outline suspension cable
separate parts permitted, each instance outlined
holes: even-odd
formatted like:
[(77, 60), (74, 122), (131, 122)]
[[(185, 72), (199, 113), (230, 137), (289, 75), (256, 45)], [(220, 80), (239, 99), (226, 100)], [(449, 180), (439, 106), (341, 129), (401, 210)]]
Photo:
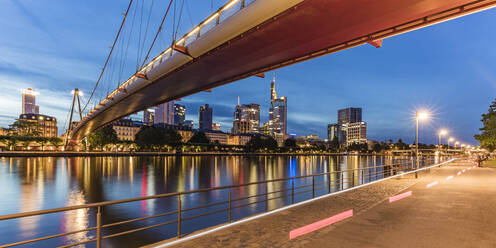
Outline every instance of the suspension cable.
[(114, 49), (114, 47), (118, 39), (123, 27), (129, 11), (132, 4), (133, 0), (130, 0), (129, 4), (126, 11), (124, 15), (124, 17), (117, 34), (110, 51), (103, 68), (95, 85), (95, 86), (92, 91), (89, 98), (85, 105), (83, 109), (83, 113), (85, 111), (93, 96), (97, 88), (102, 77), (106, 67), (108, 63)]
[(161, 31), (165, 20), (167, 16), (173, 1), (174, 0), (170, 0), (169, 4), (165, 13), (163, 17), (160, 25), (157, 31), (149, 49), (140, 67), (141, 68), (142, 68), (147, 60), (152, 49), (155, 43), (157, 38), (159, 35)]

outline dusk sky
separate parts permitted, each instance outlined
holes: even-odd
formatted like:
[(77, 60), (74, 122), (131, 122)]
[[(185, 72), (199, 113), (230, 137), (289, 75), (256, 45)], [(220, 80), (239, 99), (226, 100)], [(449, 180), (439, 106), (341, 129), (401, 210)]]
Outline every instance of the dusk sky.
[[(368, 138), (381, 141), (401, 138), (407, 142), (413, 142), (415, 124), (413, 118), (415, 109), (429, 109), (433, 115), (428, 121), (421, 123), (420, 143), (437, 143), (436, 131), (440, 128), (447, 128), (452, 136), (464, 143), (477, 144), (473, 137), (480, 127), (480, 115), (486, 112), (496, 93), (496, 10), (492, 9), (422, 29), (384, 40), (382, 49), (365, 45), (277, 70), (276, 88), (278, 96), (288, 96), (288, 133), (299, 135), (317, 134), (321, 138), (327, 138), (327, 124), (337, 122), (337, 109), (348, 107), (363, 107), (363, 118), (368, 124)], [(77, 88), (89, 93), (98, 77), (129, 1), (0, 0), (0, 126), (8, 127), (21, 112), (21, 88), (31, 87), (40, 92), (36, 103), (40, 105), (40, 113), (57, 117), (60, 131), (64, 131), (71, 100), (70, 90)], [(187, 118), (198, 124), (198, 107), (206, 103), (213, 106), (214, 122), (219, 122), (225, 132), (232, 128), (233, 111), (239, 95), (242, 103), (260, 103), (262, 123), (267, 121), (270, 95), (270, 84), (273, 72), (269, 72), (265, 79), (253, 77), (213, 89), (213, 93), (200, 93), (182, 99), (181, 103), (187, 106)], [(178, 36), (184, 34), (227, 0), (185, 0)], [(153, 7), (154, 13), (151, 17), (147, 43), (155, 33), (165, 8), (165, 1), (156, 1)], [(153, 52), (152, 57), (165, 48), (168, 42), (165, 38)], [(171, 37), (171, 25), (166, 25), (163, 37)], [(133, 73), (129, 71), (120, 76), (124, 81)], [(145, 8), (151, 5), (152, 0), (145, 0)], [(131, 46), (129, 50), (134, 51), (137, 47)], [(137, 61), (135, 56), (128, 61)]]

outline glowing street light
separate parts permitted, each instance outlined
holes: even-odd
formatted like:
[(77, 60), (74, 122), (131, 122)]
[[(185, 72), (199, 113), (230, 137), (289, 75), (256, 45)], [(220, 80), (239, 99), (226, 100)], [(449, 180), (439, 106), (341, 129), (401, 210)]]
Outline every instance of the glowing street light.
[(448, 130), (442, 129), (438, 132), (438, 146), (441, 147), (441, 136), (445, 135), (449, 132), (446, 131)]
[[(415, 137), (416, 143), (415, 149), (416, 147), (416, 167), (418, 170), (419, 166), (419, 150), (418, 146), (419, 126), (419, 121), (422, 120), (427, 119), (428, 117), (428, 113), (423, 111), (419, 112), (420, 111), (416, 111), (416, 133)], [(418, 175), (416, 172), (416, 177), (417, 179)]]
[(457, 140), (454, 144), (455, 149), (458, 148), (456, 147), (460, 144)]
[(450, 146), (450, 142), (453, 142), (454, 140), (453, 136), (452, 138), (451, 136), (448, 140), (448, 150)]

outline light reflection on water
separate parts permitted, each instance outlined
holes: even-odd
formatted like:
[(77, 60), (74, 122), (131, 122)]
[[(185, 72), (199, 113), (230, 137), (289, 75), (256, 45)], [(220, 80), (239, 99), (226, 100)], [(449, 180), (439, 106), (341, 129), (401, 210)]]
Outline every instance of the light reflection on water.
[[(392, 157), (374, 156), (260, 156), (245, 157), (237, 156), (184, 156), (182, 157), (120, 157), (80, 158), (0, 158), (0, 215), (90, 203), (214, 187), (304, 175), (375, 166), (394, 162)], [(0, 222), (0, 244), (89, 228), (95, 225), (95, 209), (79, 209), (60, 213), (50, 214)], [(177, 198), (150, 200), (104, 207), (102, 218), (104, 224), (133, 218), (137, 218), (175, 210), (177, 206)], [(176, 225), (170, 225), (140, 232), (120, 238), (105, 240), (105, 247), (133, 246), (146, 244), (173, 237), (176, 233)], [(210, 192), (186, 195), (182, 199), (183, 208), (188, 208), (217, 201), (227, 200), (227, 190), (217, 190)], [(185, 233), (225, 222), (226, 213), (220, 213), (198, 220), (185, 221), (183, 228)], [(71, 242), (77, 242), (95, 238), (95, 231), (89, 231), (70, 235), (64, 238), (50, 240), (39, 243), (33, 247), (62, 245)], [(265, 192), (265, 185), (252, 185), (231, 190), (234, 198), (258, 194)], [(241, 218), (265, 210), (265, 205), (256, 204), (233, 209), (233, 218)], [(345, 187), (352, 187), (351, 182), (365, 181), (359, 173), (331, 174), (331, 180), (344, 180)], [(148, 220), (123, 227), (104, 230), (104, 234), (140, 227), (144, 224), (154, 224), (176, 218), (176, 215), (155, 220)], [(288, 196), (268, 202), (269, 210), (291, 203)], [(269, 191), (280, 190), (291, 185), (291, 181), (267, 184)], [(295, 186), (312, 183), (311, 178), (294, 180)], [(239, 204), (253, 202), (261, 199), (251, 198)], [(184, 213), (191, 216), (201, 212)]]

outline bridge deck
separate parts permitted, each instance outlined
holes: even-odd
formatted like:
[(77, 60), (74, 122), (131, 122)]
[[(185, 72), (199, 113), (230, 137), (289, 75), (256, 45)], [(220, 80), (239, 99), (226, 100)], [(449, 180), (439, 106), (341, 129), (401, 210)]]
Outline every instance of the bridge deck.
[[(447, 166), (435, 169), (419, 179), (393, 179), (343, 194), (323, 199), (212, 233), (177, 245), (172, 247), (330, 247), (401, 247), (496, 247), (496, 237), (490, 234), (496, 225), (496, 179), (496, 168), (476, 168), (457, 176), (457, 172), (472, 165), (468, 163), (453, 163)], [(334, 215), (350, 208), (354, 208), (355, 216), (336, 224), (331, 225), (289, 241), (289, 231)], [(413, 196), (392, 203), (387, 202), (387, 198), (400, 192), (413, 191)], [(437, 180), (439, 184), (429, 188), (425, 186)], [(454, 175), (453, 179), (447, 181), (446, 177)]]

